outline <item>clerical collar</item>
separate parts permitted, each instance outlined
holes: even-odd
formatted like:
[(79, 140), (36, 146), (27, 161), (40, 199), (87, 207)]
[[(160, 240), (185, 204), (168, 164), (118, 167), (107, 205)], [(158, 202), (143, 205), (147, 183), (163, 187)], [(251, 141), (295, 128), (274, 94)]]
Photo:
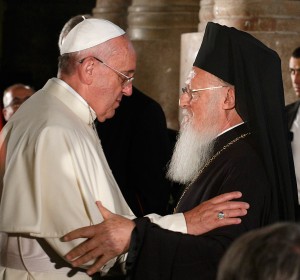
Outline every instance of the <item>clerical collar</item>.
[(62, 86), (67, 90), (75, 97), (79, 100), (89, 109), (92, 114), (93, 119), (97, 118), (96, 117), (96, 113), (95, 112), (88, 104), (84, 99), (84, 98), (77, 93), (73, 88), (64, 81), (58, 78), (53, 78), (53, 80)]
[(219, 134), (216, 136), (218, 137), (227, 132), (245, 123), (243, 122), (240, 123), (229, 128), (223, 131)]

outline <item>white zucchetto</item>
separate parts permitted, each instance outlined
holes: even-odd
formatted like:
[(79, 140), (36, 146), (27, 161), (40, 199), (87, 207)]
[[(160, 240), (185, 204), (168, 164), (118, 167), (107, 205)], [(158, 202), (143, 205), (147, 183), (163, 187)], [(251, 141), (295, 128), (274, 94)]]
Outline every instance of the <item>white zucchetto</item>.
[(89, 19), (85, 19), (74, 27), (67, 35), (63, 41), (60, 50), (60, 55), (79, 51), (84, 50), (105, 42), (109, 40), (123, 35), (126, 32), (118, 26), (107, 20), (91, 18)]

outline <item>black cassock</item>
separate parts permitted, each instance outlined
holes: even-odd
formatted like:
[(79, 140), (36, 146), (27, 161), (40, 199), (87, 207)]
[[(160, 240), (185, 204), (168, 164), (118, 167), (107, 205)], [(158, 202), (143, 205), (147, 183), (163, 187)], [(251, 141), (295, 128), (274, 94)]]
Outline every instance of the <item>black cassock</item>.
[(272, 216), (272, 207), (271, 198), (271, 189), (262, 162), (253, 144), (252, 137), (245, 124), (243, 124), (219, 136), (215, 145), (213, 158), (208, 165), (186, 191), (178, 205), (177, 212), (184, 212), (193, 208), (200, 203), (223, 193), (239, 190), (243, 195), (242, 200), (251, 204), (247, 215), (243, 217), (241, 225), (235, 225), (219, 228), (201, 236), (194, 236), (177, 233), (162, 229), (151, 223), (146, 218), (136, 219), (137, 226), (134, 232), (134, 236), (129, 255), (128, 263), (131, 273), (131, 279), (145, 280), (149, 279), (154, 280), (180, 279), (197, 280), (215, 279), (218, 263), (227, 248), (233, 240), (245, 232), (268, 224), (279, 218)]
[(114, 117), (102, 123), (96, 122), (97, 131), (107, 160), (120, 189), (129, 206), (136, 216), (140, 217), (150, 213), (156, 213), (162, 215), (167, 214), (167, 207), (171, 189), (170, 182), (165, 178), (166, 164), (170, 160), (172, 147), (169, 141), (165, 116), (161, 107), (157, 102), (133, 87), (133, 93), (131, 97), (126, 97), (122, 98), (121, 106), (117, 109)]

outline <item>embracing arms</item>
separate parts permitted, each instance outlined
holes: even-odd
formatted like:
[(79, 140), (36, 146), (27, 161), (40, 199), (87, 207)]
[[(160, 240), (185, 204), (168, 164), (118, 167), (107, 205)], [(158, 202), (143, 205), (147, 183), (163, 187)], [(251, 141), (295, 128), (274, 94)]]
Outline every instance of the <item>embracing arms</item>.
[[(131, 234), (135, 226), (135, 222), (121, 216), (112, 213), (102, 206), (100, 202), (97, 204), (105, 220), (101, 223), (93, 226), (84, 227), (71, 232), (64, 237), (65, 242), (79, 238), (87, 238), (87, 240), (75, 248), (66, 255), (66, 258), (76, 267), (88, 262), (89, 260), (97, 258), (97, 261), (88, 269), (87, 273), (91, 275), (103, 267), (107, 261), (119, 255), (128, 251), (131, 239)], [(230, 200), (239, 198), (243, 195), (239, 192), (233, 192), (220, 195), (201, 204), (184, 214), (185, 219), (187, 224), (188, 234), (197, 235), (205, 233), (216, 228), (241, 223), (240, 217), (246, 215), (249, 204), (244, 202), (232, 201)], [(224, 213), (225, 219), (219, 219), (218, 214), (220, 211)]]

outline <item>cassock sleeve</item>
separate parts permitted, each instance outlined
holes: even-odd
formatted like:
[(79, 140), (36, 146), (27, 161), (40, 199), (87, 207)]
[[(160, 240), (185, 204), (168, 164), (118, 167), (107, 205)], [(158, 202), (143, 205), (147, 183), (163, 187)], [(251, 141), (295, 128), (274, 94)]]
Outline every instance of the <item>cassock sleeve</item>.
[(133, 233), (129, 252), (126, 265), (128, 273), (128, 280), (136, 280), (140, 279), (147, 280), (163, 280), (167, 279), (178, 280), (187, 279), (191, 280), (195, 279), (214, 279), (216, 271), (217, 264), (224, 250), (223, 245), (209, 236), (195, 236), (171, 232), (161, 228), (151, 222), (145, 218), (139, 218), (135, 220), (136, 227)]

